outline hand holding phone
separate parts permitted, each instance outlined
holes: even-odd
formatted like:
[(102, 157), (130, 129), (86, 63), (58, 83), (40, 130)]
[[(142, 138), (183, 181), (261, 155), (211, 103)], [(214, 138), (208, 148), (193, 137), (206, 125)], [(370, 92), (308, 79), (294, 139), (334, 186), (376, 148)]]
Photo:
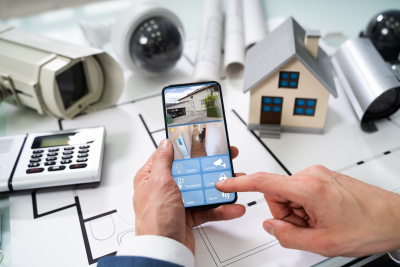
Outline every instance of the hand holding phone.
[[(137, 173), (134, 179), (134, 183), (135, 193), (133, 197), (133, 204), (135, 212), (135, 231), (137, 236), (146, 235), (167, 237), (175, 240), (186, 246), (193, 254), (195, 249), (195, 242), (192, 227), (211, 221), (232, 220), (241, 216), (245, 213), (245, 207), (237, 204), (231, 205), (225, 205), (211, 209), (185, 211), (180, 191), (171, 173), (171, 168), (174, 156), (174, 150), (172, 144), (169, 140), (165, 139), (160, 144), (158, 148)], [(238, 156), (238, 149), (235, 147), (231, 147), (232, 155), (233, 159)], [(246, 174), (236, 174), (236, 176), (241, 176)], [(166, 243), (165, 238), (162, 242)], [(160, 240), (159, 238), (155, 243)]]
[(225, 193), (218, 191), (215, 187), (216, 182), (233, 177), (233, 168), (228, 135), (226, 124), (221, 87), (217, 82), (208, 82), (204, 83), (197, 83), (166, 86), (163, 91), (164, 118), (167, 138), (171, 141), (174, 149), (174, 160), (171, 173), (182, 194), (182, 200), (186, 209), (195, 209), (210, 208), (225, 204), (235, 203), (237, 199), (237, 193)]

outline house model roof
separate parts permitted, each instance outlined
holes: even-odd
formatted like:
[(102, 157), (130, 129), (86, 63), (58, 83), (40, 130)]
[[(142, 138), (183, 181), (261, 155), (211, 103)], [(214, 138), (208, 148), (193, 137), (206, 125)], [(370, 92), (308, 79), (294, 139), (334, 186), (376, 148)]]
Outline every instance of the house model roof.
[(307, 50), (304, 43), (306, 32), (291, 16), (285, 21), (279, 27), (269, 34), (261, 41), (251, 48), (247, 53), (245, 65), (243, 93), (255, 88), (260, 83), (292, 59), (295, 58), (300, 61), (336, 99), (337, 93), (332, 73), (330, 60), (326, 53), (318, 46), (318, 52), (316, 59)]

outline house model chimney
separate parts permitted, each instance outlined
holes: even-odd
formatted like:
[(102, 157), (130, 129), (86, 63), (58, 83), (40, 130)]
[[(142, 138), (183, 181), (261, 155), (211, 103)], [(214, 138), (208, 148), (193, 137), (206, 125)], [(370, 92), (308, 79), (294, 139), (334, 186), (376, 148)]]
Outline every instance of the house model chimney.
[(306, 49), (309, 51), (314, 58), (317, 58), (318, 51), (318, 47), (319, 39), (321, 36), (321, 34), (319, 30), (307, 30), (306, 33), (304, 42), (305, 44)]

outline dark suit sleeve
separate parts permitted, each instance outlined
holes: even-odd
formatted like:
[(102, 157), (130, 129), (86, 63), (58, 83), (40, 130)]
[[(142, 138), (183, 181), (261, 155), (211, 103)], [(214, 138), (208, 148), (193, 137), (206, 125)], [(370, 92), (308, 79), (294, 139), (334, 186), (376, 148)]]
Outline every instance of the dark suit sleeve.
[(100, 259), (99, 259), (97, 267), (181, 267), (181, 265), (179, 265), (172, 263), (160, 260), (149, 258), (144, 257), (128, 256), (108, 256)]

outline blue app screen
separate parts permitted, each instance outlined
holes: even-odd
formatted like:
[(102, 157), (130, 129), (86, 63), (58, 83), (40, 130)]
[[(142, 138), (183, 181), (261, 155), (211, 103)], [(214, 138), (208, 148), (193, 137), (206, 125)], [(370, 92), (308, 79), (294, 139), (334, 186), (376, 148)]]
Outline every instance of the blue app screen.
[(233, 177), (224, 119), (220, 96), (221, 92), (218, 83), (204, 83), (172, 87), (168, 87), (164, 92), (165, 111), (166, 117), (168, 137), (172, 142), (174, 149), (174, 160), (172, 168), (172, 174), (175, 181), (182, 193), (182, 199), (186, 207), (200, 206), (228, 202), (232, 202), (235, 198), (235, 193), (225, 193), (218, 191), (215, 187), (216, 182)]

